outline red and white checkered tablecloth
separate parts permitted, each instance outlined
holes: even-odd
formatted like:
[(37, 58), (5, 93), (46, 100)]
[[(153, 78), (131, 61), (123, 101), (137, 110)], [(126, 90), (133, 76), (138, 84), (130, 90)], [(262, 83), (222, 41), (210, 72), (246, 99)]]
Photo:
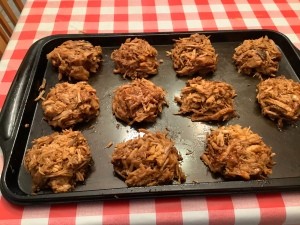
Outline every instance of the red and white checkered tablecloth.
[[(16, 72), (26, 52), (33, 42), (43, 37), (54, 34), (79, 33), (103, 33), (181, 31), (207, 30), (258, 29), (271, 29), (279, 31), (287, 35), (296, 46), (300, 49), (300, 0), (241, 0), (237, 3), (233, 0), (95, 0), (28, 0), (0, 63), (0, 110), (3, 105), (4, 101)], [(272, 225), (283, 224), (300, 224), (300, 189), (299, 192), (263, 194), (233, 195), (173, 198), (159, 199), (110, 201), (59, 205), (37, 206), (27, 206), (23, 207), (12, 205), (5, 200), (0, 193), (0, 225), (19, 224), (37, 225), (50, 224), (155, 224), (250, 224), (268, 224)], [(3, 156), (0, 152), (0, 172), (3, 166)]]

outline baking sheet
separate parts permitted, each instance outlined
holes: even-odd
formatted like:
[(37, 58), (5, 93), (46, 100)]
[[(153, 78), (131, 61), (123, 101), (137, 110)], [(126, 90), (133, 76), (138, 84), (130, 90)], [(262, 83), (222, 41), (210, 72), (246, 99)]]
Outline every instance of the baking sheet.
[[(218, 55), (218, 63), (216, 72), (205, 79), (223, 81), (232, 85), (236, 91), (235, 106), (239, 116), (225, 123), (213, 123), (193, 122), (188, 118), (176, 115), (179, 109), (178, 105), (174, 102), (174, 96), (178, 96), (188, 78), (177, 77), (170, 58), (166, 56), (166, 52), (172, 48), (173, 40), (191, 35), (191, 33), (128, 34), (122, 35), (69, 35), (53, 36), (40, 40), (36, 49), (36, 61), (28, 73), (19, 72), (18, 76), (30, 75), (20, 106), (20, 110), (13, 128), (10, 124), (2, 126), (7, 137), (3, 146), (6, 165), (1, 180), (3, 195), (13, 202), (21, 204), (32, 203), (53, 202), (83, 201), (97, 198), (102, 199), (110, 199), (158, 196), (181, 196), (187, 194), (205, 194), (286, 190), (292, 190), (300, 187), (300, 152), (299, 123), (292, 126), (287, 126), (280, 132), (274, 122), (262, 116), (255, 98), (258, 79), (238, 74), (231, 60), (235, 48), (245, 39), (256, 38), (267, 35), (274, 40), (281, 50), (283, 54), (278, 74), (283, 74), (292, 79), (298, 81), (300, 59), (289, 40), (279, 33), (263, 30), (254, 31), (234, 31), (200, 32), (210, 36), (213, 45)], [(54, 194), (49, 191), (43, 191), (31, 196), (31, 177), (25, 172), (22, 162), (26, 149), (30, 147), (33, 139), (49, 134), (54, 131), (43, 119), (43, 114), (40, 103), (32, 101), (38, 94), (38, 89), (44, 77), (47, 81), (46, 92), (58, 82), (57, 72), (46, 59), (46, 55), (55, 47), (70, 39), (82, 39), (103, 47), (103, 61), (100, 71), (90, 77), (89, 83), (97, 90), (97, 95), (100, 100), (100, 114), (94, 121), (74, 127), (83, 132), (90, 145), (94, 162), (92, 172), (84, 184), (78, 185), (73, 192), (67, 193)], [(155, 84), (164, 88), (169, 106), (164, 108), (162, 113), (155, 123), (129, 126), (119, 121), (112, 115), (111, 106), (113, 92), (117, 87), (131, 81), (113, 73), (114, 64), (110, 59), (111, 52), (120, 46), (128, 37), (137, 37), (144, 38), (158, 50), (158, 58), (164, 61), (159, 67), (159, 73), (149, 79)], [(169, 138), (174, 139), (175, 145), (183, 157), (182, 167), (187, 177), (186, 183), (151, 187), (127, 188), (124, 182), (114, 175), (112, 165), (110, 161), (115, 144), (138, 136), (138, 128), (146, 128), (153, 131), (169, 130)], [(219, 177), (212, 175), (200, 159), (205, 147), (205, 139), (208, 132), (219, 125), (238, 124), (246, 127), (250, 126), (252, 130), (262, 136), (265, 143), (271, 146), (276, 154), (275, 158), (276, 164), (273, 168), (273, 173), (267, 180), (245, 181), (224, 181)], [(115, 143), (111, 148), (105, 148), (109, 142)], [(3, 110), (5, 115), (5, 107), (10, 108), (6, 102)], [(31, 125), (26, 129), (25, 124)], [(3, 115), (0, 119), (4, 120)]]

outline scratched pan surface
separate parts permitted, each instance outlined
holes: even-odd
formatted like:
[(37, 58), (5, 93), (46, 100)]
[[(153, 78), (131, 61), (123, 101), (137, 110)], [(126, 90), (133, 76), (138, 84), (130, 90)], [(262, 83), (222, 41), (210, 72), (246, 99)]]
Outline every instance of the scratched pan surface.
[[(289, 190), (294, 190), (300, 187), (300, 151), (299, 124), (284, 127), (282, 131), (278, 130), (275, 123), (262, 116), (255, 98), (258, 79), (238, 74), (232, 63), (232, 56), (234, 49), (245, 39), (252, 39), (267, 35), (274, 40), (282, 52), (283, 56), (278, 74), (284, 74), (289, 78), (299, 81), (300, 70), (299, 66), (300, 60), (298, 53), (289, 40), (282, 34), (266, 30), (254, 30), (250, 31), (233, 31), (199, 32), (210, 36), (213, 45), (219, 55), (216, 73), (205, 78), (212, 80), (224, 81), (232, 85), (237, 93), (235, 104), (239, 117), (233, 119), (226, 123), (216, 124), (197, 122), (192, 122), (187, 118), (173, 114), (178, 113), (178, 106), (174, 101), (174, 96), (179, 95), (188, 78), (178, 78), (173, 70), (171, 60), (166, 56), (166, 52), (172, 48), (173, 40), (190, 35), (192, 33), (173, 33), (102, 35), (69, 35), (51, 36), (40, 40), (31, 47), (20, 68), (8, 96), (0, 117), (1, 141), (1, 147), (4, 153), (5, 163), (1, 179), (1, 187), (3, 196), (13, 203), (20, 204), (67, 202), (76, 202), (95, 199), (111, 199), (179, 196), (196, 194), (204, 195), (213, 194), (257, 192)], [(46, 59), (46, 54), (63, 42), (72, 39), (82, 39), (103, 47), (103, 59), (101, 70), (91, 77), (89, 82), (97, 91), (101, 106), (100, 116), (86, 124), (74, 128), (83, 132), (89, 143), (95, 163), (91, 173), (85, 183), (78, 185), (74, 191), (69, 193), (54, 194), (49, 191), (42, 191), (35, 195), (31, 195), (31, 177), (25, 172), (22, 162), (26, 149), (30, 147), (33, 139), (52, 133), (54, 130), (44, 121), (40, 103), (34, 101), (43, 78), (47, 79), (46, 94), (58, 81), (57, 72)], [(163, 60), (159, 67), (159, 73), (149, 79), (166, 90), (169, 106), (164, 108), (162, 113), (155, 123), (131, 127), (119, 121), (112, 115), (111, 106), (113, 91), (119, 86), (130, 81), (112, 73), (114, 65), (110, 58), (112, 51), (120, 46), (128, 37), (139, 37), (145, 39), (158, 50), (158, 58)], [(177, 148), (183, 157), (182, 167), (187, 177), (187, 183), (150, 187), (127, 188), (124, 182), (114, 175), (112, 165), (110, 161), (115, 144), (132, 138), (138, 135), (137, 128), (146, 128), (153, 131), (162, 131), (167, 129)], [(265, 181), (258, 180), (252, 181), (226, 181), (212, 175), (199, 158), (205, 148), (205, 139), (210, 130), (218, 125), (239, 124), (243, 126), (250, 126), (252, 130), (262, 136), (264, 141), (274, 149), (276, 164), (273, 169), (273, 174)], [(109, 148), (105, 147), (111, 142), (115, 143)], [(29, 123), (29, 127), (24, 126)]]

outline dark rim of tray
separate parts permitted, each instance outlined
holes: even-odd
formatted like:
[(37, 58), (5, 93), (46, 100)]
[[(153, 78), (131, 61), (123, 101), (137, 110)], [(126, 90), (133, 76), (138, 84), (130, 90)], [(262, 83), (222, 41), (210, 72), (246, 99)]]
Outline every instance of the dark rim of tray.
[[(170, 185), (150, 187), (138, 187), (130, 188), (124, 187), (98, 190), (78, 191), (57, 194), (51, 193), (32, 195), (23, 192), (19, 183), (18, 176), (21, 166), (27, 140), (30, 134), (30, 129), (26, 129), (23, 125), (27, 123), (31, 123), (35, 115), (36, 104), (33, 100), (36, 95), (36, 91), (41, 83), (42, 78), (40, 74), (44, 74), (45, 68), (39, 68), (40, 58), (45, 56), (44, 48), (52, 49), (68, 39), (84, 39), (92, 42), (97, 39), (102, 47), (118, 47), (128, 37), (137, 37), (144, 38), (149, 41), (153, 45), (172, 45), (171, 40), (181, 37), (185, 37), (197, 32), (210, 36), (212, 43), (242, 42), (245, 39), (254, 39), (265, 35), (274, 40), (284, 54), (288, 56), (287, 61), (288, 66), (293, 70), (297, 77), (300, 73), (300, 64), (299, 50), (295, 48), (286, 36), (278, 32), (267, 30), (239, 30), (235, 31), (199, 31), (189, 32), (143, 33), (121, 34), (79, 34), (57, 35), (46, 37), (33, 44), (26, 55), (17, 73), (9, 92), (0, 116), (0, 145), (4, 155), (4, 166), (1, 178), (1, 191), (3, 196), (8, 200), (16, 204), (20, 204), (70, 202), (77, 202), (98, 199), (102, 200), (109, 199), (113, 199), (178, 196), (192, 195), (226, 194), (233, 193), (266, 192), (274, 191), (297, 190), (300, 186), (300, 176), (293, 177), (273, 178), (265, 180), (239, 181), (226, 181), (190, 183), (177, 185)], [(24, 149), (17, 149), (16, 146), (20, 146)], [(300, 172), (300, 164), (298, 169)]]

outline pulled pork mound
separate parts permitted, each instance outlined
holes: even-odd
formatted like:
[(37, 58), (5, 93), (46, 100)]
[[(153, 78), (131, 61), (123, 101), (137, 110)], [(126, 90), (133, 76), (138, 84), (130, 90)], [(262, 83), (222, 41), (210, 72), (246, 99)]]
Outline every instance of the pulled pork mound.
[(265, 178), (272, 173), (272, 166), (275, 164), (272, 158), (276, 155), (272, 151), (271, 147), (267, 146), (259, 135), (251, 131), (250, 128), (243, 128), (239, 125), (231, 125), (227, 126), (223, 126), (211, 132), (211, 133), (207, 138), (207, 144), (205, 152), (200, 157), (213, 173), (218, 173), (225, 177), (223, 178), (236, 179), (244, 179), (244, 180)]
[(281, 76), (276, 78), (270, 78), (264, 81), (260, 82), (257, 86), (257, 100), (261, 107), (262, 114), (269, 117), (272, 120), (276, 121), (279, 128), (283, 127), (284, 122), (292, 123), (298, 121), (300, 118), (300, 83), (284, 77), (285, 76)]
[(175, 40), (174, 48), (169, 52), (167, 52), (167, 55), (170, 56), (173, 61), (173, 66), (178, 76), (183, 76), (192, 75), (196, 74), (203, 75), (214, 72), (216, 70), (217, 60), (218, 55), (216, 54), (215, 50), (210, 41), (209, 37), (197, 33), (185, 38), (180, 38), (179, 40)]
[(29, 172), (32, 178), (33, 185), (32, 186), (33, 192), (37, 192), (43, 189), (51, 188), (54, 193), (67, 192), (74, 190), (77, 182), (83, 182), (86, 178), (92, 164), (93, 163), (89, 146), (86, 140), (80, 131), (65, 130), (61, 133), (55, 132), (50, 135), (41, 137), (32, 141), (32, 148), (28, 149), (25, 155), (24, 162), (25, 169)]
[(97, 98), (96, 94), (96, 90), (85, 81), (82, 81), (75, 84), (71, 84), (66, 82), (57, 84), (55, 87), (51, 88), (45, 99), (42, 103), (42, 108), (44, 112), (44, 117), (51, 126), (55, 127), (66, 128), (71, 127), (78, 123), (89, 120), (99, 115), (100, 108), (98, 96)]
[(75, 80), (84, 81), (88, 80), (90, 73), (96, 73), (99, 67), (100, 62), (102, 57), (102, 48), (99, 46), (93, 46), (90, 42), (83, 40), (74, 41), (72, 40), (68, 40), (61, 45), (57, 47), (51, 52), (47, 55), (47, 59), (51, 62), (54, 67), (58, 67), (59, 76), (58, 77), (60, 81), (64, 75), (70, 79), (68, 80)]
[(205, 80), (200, 77), (197, 77), (187, 81), (187, 86), (182, 89), (180, 97), (175, 97), (175, 101), (180, 105), (180, 109), (179, 114), (184, 115), (190, 116), (192, 121), (225, 121), (230, 119), (236, 116), (236, 114), (233, 103), (233, 99), (236, 95), (235, 91), (232, 86), (224, 82), (215, 81), (211, 81)]
[(123, 85), (119, 87), (114, 91), (114, 95), (112, 105), (112, 109), (115, 116), (121, 120), (131, 125), (135, 122), (154, 122), (159, 114), (162, 112), (163, 105), (167, 105), (165, 98), (165, 92), (162, 88), (157, 86), (150, 81), (143, 78), (144, 79), (137, 79), (128, 84)]
[(141, 78), (146, 78), (150, 75), (155, 75), (158, 71), (158, 67), (159, 63), (156, 57), (158, 53), (156, 49), (150, 45), (147, 41), (135, 37), (132, 41), (129, 37), (121, 46), (119, 49), (113, 51), (110, 58), (114, 61), (115, 65), (114, 73), (121, 74), (125, 77), (128, 77), (132, 79)]
[(235, 52), (233, 56), (234, 63), (238, 70), (238, 72), (247, 75), (251, 75), (262, 76), (260, 75), (274, 76), (278, 70), (279, 66), (279, 62), (281, 59), (281, 53), (272, 39), (270, 39), (266, 36), (258, 39), (250, 40), (245, 40), (239, 47), (235, 48)]
[(180, 162), (182, 158), (175, 147), (173, 141), (167, 137), (167, 133), (159, 132), (153, 133), (146, 130), (139, 130), (146, 134), (142, 137), (140, 137), (117, 144), (113, 153), (111, 162), (113, 165), (115, 173), (123, 178), (128, 186), (152, 186), (157, 185), (170, 184), (175, 180), (180, 183), (185, 182), (186, 177), (180, 166)]

